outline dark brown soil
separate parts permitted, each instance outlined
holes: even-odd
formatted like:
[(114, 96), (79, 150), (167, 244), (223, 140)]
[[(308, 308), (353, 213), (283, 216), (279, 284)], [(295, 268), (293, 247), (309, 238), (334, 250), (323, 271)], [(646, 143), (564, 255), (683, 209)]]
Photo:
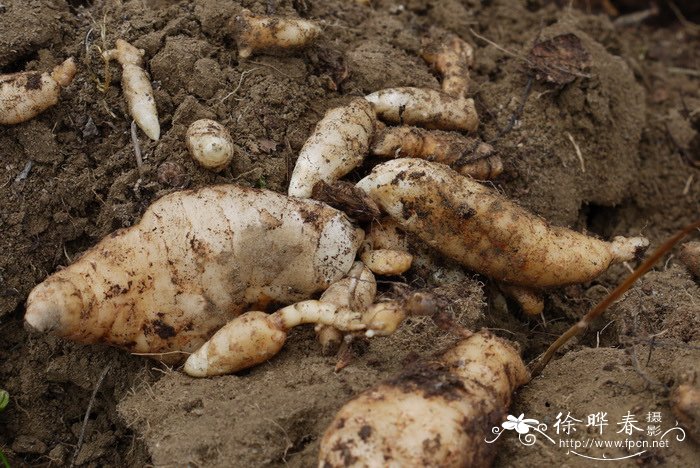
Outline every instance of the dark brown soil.
[[(1, 0), (0, 5), (0, 71), (48, 70), (72, 54), (79, 64), (79, 73), (55, 106), (28, 123), (0, 129), (0, 385), (11, 393), (11, 403), (0, 415), (0, 448), (14, 465), (64, 465), (72, 461), (91, 394), (105, 369), (75, 464), (87, 466), (191, 465), (206, 466), (314, 465), (319, 435), (345, 400), (421, 357), (434, 355), (452, 340), (427, 320), (414, 319), (394, 336), (358, 346), (355, 359), (342, 372), (334, 373), (335, 357), (323, 357), (310, 329), (295, 330), (282, 352), (268, 363), (238, 375), (197, 381), (149, 360), (104, 347), (78, 345), (47, 336), (30, 336), (22, 329), (23, 302), (33, 286), (117, 228), (133, 225), (152, 201), (174, 190), (228, 182), (285, 191), (297, 153), (324, 112), (357, 96), (392, 86), (440, 87), (438, 79), (420, 57), (421, 38), (433, 28), (454, 32), (477, 46), (471, 92), (481, 116), (479, 135), (500, 153), (506, 168), (495, 187), (551, 222), (605, 237), (644, 234), (656, 245), (700, 214), (700, 69), (700, 28), (672, 17), (620, 27), (600, 13), (566, 9), (545, 1), (377, 0), (371, 7), (340, 0), (149, 1)], [(585, 334), (564, 349), (547, 370), (519, 393), (510, 414), (552, 420), (558, 410), (582, 414), (608, 410), (612, 419), (629, 410), (661, 411), (670, 422), (669, 391), (698, 368), (700, 288), (671, 255)], [(592, 283), (549, 292), (543, 321), (522, 316), (492, 288), (487, 279), (466, 273), (443, 260), (419, 263), (404, 279), (413, 287), (440, 286), (464, 326), (485, 327), (519, 343), (527, 359), (533, 358), (617, 283), (627, 270), (619, 265)], [(140, 136), (145, 163), (140, 173), (136, 165), (127, 110), (119, 85), (120, 69), (112, 65), (110, 87), (102, 93), (105, 71), (97, 48), (110, 48), (120, 37), (145, 50), (164, 135), (157, 144)], [(312, 48), (290, 54), (258, 55), (240, 63), (228, 21), (244, 7), (256, 12), (308, 17), (323, 24), (323, 36)], [(564, 85), (538, 80), (525, 60), (533, 45), (561, 34), (575, 34), (590, 57), (585, 74)], [(188, 124), (199, 118), (215, 118), (231, 131), (237, 152), (231, 167), (216, 175), (201, 168), (188, 156), (183, 138)], [(524, 447), (505, 435), (496, 466), (580, 463), (561, 449)], [(697, 459), (698, 447), (688, 439), (668, 449), (649, 452), (643, 463), (689, 466)], [(27, 177), (18, 177), (31, 161)]]

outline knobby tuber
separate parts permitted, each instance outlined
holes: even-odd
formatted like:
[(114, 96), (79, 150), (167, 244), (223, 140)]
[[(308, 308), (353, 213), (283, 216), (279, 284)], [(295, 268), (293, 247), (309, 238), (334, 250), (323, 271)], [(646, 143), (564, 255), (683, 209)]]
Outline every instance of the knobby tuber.
[(446, 39), (436, 38), (428, 42), (424, 48), (421, 54), (424, 60), (432, 66), (443, 77), (442, 84), (442, 88), (445, 93), (451, 96), (458, 98), (465, 96), (467, 94), (469, 86), (469, 70), (473, 63), (474, 59), (474, 51), (473, 47), (454, 34), (450, 34)]
[(122, 67), (122, 87), (128, 106), (130, 114), (138, 126), (151, 140), (158, 141), (160, 134), (160, 128), (154, 96), (151, 82), (143, 68), (144, 51), (133, 46), (119, 38), (116, 42), (116, 48), (103, 52), (103, 57), (105, 61), (117, 60)]
[(326, 430), (320, 445), (319, 467), (378, 466), (430, 466), (443, 467), (488, 466), (495, 455), (494, 446), (484, 442), (492, 427), (499, 426), (509, 407), (513, 391), (529, 380), (529, 375), (518, 353), (509, 343), (486, 332), (479, 332), (461, 341), (438, 360), (411, 366), (398, 376), (362, 393), (344, 405)]
[(494, 179), (503, 172), (503, 164), (493, 147), (477, 138), (469, 137), (454, 133), (436, 130), (432, 131), (414, 127), (388, 127), (376, 133), (369, 152), (377, 156), (392, 158), (400, 157), (419, 158), (441, 163), (448, 165), (460, 173), (481, 180)]
[(50, 107), (54, 106), (58, 101), (61, 89), (66, 87), (72, 82), (77, 70), (74, 59), (70, 57), (61, 64), (55, 67), (51, 73), (29, 72), (23, 72), (0, 75), (0, 124), (7, 125), (17, 124), (31, 119)]
[(240, 15), (236, 16), (234, 24), (234, 34), (238, 47), (239, 57), (244, 59), (261, 50), (299, 48), (309, 45), (320, 35), (321, 29), (318, 25), (310, 21), (300, 19), (276, 17), (266, 17), (253, 15), (249, 10), (244, 10)]
[(420, 126), (433, 129), (468, 131), (475, 131), (478, 126), (479, 118), (472, 99), (461, 98), (454, 98), (437, 90), (418, 88), (404, 87), (386, 89), (370, 94), (365, 97), (373, 106), (379, 118), (391, 123)]
[[(224, 185), (192, 191), (182, 191), (163, 197), (151, 206), (137, 225), (113, 233), (71, 265), (53, 274), (31, 292), (28, 299), (25, 320), (29, 327), (40, 332), (51, 332), (69, 339), (85, 343), (102, 342), (138, 353), (191, 352), (200, 347), (216, 330), (241, 313), (252, 310), (265, 310), (272, 303), (289, 304), (310, 298), (344, 276), (351, 268), (364, 236), (342, 213), (316, 201), (290, 198), (274, 192)], [(177, 363), (183, 356), (174, 353), (155, 357)]]
[(314, 187), (320, 180), (329, 183), (340, 178), (362, 163), (369, 147), (376, 123), (376, 118), (371, 106), (366, 100), (360, 98), (354, 100), (348, 105), (330, 110), (326, 113), (300, 151), (296, 165), (291, 176), (288, 192), (290, 196), (306, 198), (311, 196)]
[(222, 170), (229, 165), (233, 157), (233, 142), (229, 132), (224, 126), (215, 121), (207, 119), (203, 119), (193, 122), (189, 127), (186, 134), (186, 144), (193, 158), (202, 166), (213, 171), (218, 172)]
[(671, 408), (674, 415), (683, 426), (687, 429), (692, 439), (700, 444), (700, 389), (696, 384), (690, 383), (684, 383), (677, 386), (671, 394)]
[(617, 237), (611, 242), (606, 242), (560, 227), (550, 226), (542, 219), (513, 203), (495, 191), (459, 174), (443, 165), (418, 159), (395, 159), (375, 167), (372, 173), (356, 185), (362, 189), (405, 230), (412, 233), (444, 255), (475, 271), (482, 273), (497, 281), (534, 288), (543, 288), (590, 281), (608, 268), (609, 264), (632, 260), (648, 243), (647, 239)]

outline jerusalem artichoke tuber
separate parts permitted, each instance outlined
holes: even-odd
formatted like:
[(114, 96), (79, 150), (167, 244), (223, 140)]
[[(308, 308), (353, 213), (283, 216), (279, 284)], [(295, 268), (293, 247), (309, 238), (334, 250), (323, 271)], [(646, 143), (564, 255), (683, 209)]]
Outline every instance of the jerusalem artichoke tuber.
[(227, 129), (222, 125), (215, 121), (207, 119), (202, 119), (194, 122), (189, 126), (186, 135), (186, 143), (189, 150), (194, 159), (202, 166), (213, 171), (218, 172), (224, 169), (231, 161), (233, 157), (233, 142)]
[(61, 64), (55, 67), (51, 73), (27, 72), (0, 75), (0, 124), (7, 125), (17, 124), (31, 119), (58, 102), (61, 89), (67, 87), (72, 81), (77, 71), (74, 59), (70, 57)]
[(465, 96), (467, 94), (469, 86), (469, 69), (472, 65), (474, 60), (474, 51), (473, 47), (454, 34), (450, 34), (446, 39), (436, 38), (429, 42), (424, 48), (421, 54), (424, 60), (430, 64), (438, 72), (443, 76), (442, 84), (442, 88), (445, 93), (451, 96), (458, 98)]
[(313, 22), (301, 19), (274, 17), (265, 17), (253, 15), (249, 10), (244, 10), (235, 20), (234, 34), (238, 45), (239, 57), (244, 59), (249, 57), (255, 52), (268, 49), (284, 49), (305, 47), (314, 41), (321, 34), (321, 28)]
[(436, 361), (414, 365), (395, 378), (389, 380), (359, 395), (344, 405), (329, 426), (321, 440), (318, 466), (323, 468), (357, 466), (430, 466), (443, 467), (488, 466), (495, 454), (494, 446), (483, 442), (492, 427), (500, 424), (509, 406), (513, 390), (529, 381), (529, 375), (517, 351), (505, 341), (486, 332), (479, 332), (460, 342)]

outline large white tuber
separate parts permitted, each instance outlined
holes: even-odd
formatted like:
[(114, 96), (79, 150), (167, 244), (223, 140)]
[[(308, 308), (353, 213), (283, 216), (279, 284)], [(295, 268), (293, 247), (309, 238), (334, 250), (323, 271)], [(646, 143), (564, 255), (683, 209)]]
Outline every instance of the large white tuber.
[(122, 67), (122, 87), (128, 106), (130, 114), (140, 128), (151, 140), (158, 141), (160, 134), (160, 128), (151, 81), (143, 68), (143, 61), (144, 51), (133, 46), (119, 38), (116, 42), (116, 49), (109, 50), (103, 52), (103, 58), (108, 61), (116, 59)]
[[(55, 273), (34, 289), (28, 297), (25, 321), (30, 328), (85, 343), (102, 342), (138, 353), (190, 352), (196, 350), (220, 327), (246, 310), (264, 310), (273, 304), (289, 304), (310, 298), (344, 276), (352, 268), (356, 252), (363, 240), (363, 233), (349, 222), (344, 214), (319, 202), (291, 198), (272, 192), (227, 185), (174, 193), (162, 198), (149, 207), (138, 224), (110, 235), (68, 267)], [(180, 361), (182, 354), (159, 356), (170, 362)]]
[(320, 181), (333, 182), (361, 164), (368, 150), (371, 138), (375, 128), (376, 118), (371, 106), (366, 100), (360, 98), (354, 100), (346, 106), (329, 110), (324, 117), (316, 126), (312, 134), (301, 149), (298, 159), (291, 177), (288, 192), (290, 196), (306, 198), (310, 197), (315, 184)]
[(233, 157), (233, 142), (229, 132), (224, 126), (215, 121), (207, 119), (203, 119), (193, 122), (189, 127), (186, 134), (186, 144), (193, 158), (202, 166), (213, 171), (218, 172), (222, 170), (229, 165)]
[(495, 447), (483, 441), (491, 432), (491, 428), (500, 425), (509, 407), (513, 391), (529, 380), (529, 374), (517, 351), (505, 341), (486, 332), (480, 332), (458, 343), (438, 360), (411, 366), (398, 376), (362, 393), (344, 405), (326, 430), (320, 445), (318, 468), (391, 466), (474, 467), (489, 466), (495, 454)]
[(648, 245), (647, 239), (617, 237), (610, 243), (560, 227), (551, 226), (542, 219), (520, 207), (495, 191), (455, 172), (446, 166), (418, 159), (395, 159), (375, 167), (372, 173), (356, 185), (364, 191), (405, 230), (412, 233), (444, 255), (475, 271), (485, 274), (496, 281), (535, 288), (543, 288), (590, 281), (607, 269), (610, 264), (631, 260)]
[(58, 101), (61, 89), (68, 86), (72, 82), (77, 70), (74, 59), (70, 57), (61, 64), (55, 67), (51, 73), (29, 72), (23, 72), (0, 75), (0, 124), (7, 125), (17, 124), (31, 119), (50, 107), (54, 106)]
[(321, 28), (313, 22), (300, 19), (276, 17), (266, 17), (253, 15), (249, 10), (244, 10), (235, 20), (234, 34), (238, 47), (240, 58), (247, 58), (259, 50), (299, 48), (304, 47), (312, 43), (321, 34)]
[(386, 89), (370, 94), (365, 97), (373, 106), (379, 118), (391, 123), (409, 125), (416, 125), (434, 129), (468, 131), (476, 131), (479, 122), (478, 115), (472, 99), (461, 98), (454, 98), (441, 92), (430, 89), (404, 87)]

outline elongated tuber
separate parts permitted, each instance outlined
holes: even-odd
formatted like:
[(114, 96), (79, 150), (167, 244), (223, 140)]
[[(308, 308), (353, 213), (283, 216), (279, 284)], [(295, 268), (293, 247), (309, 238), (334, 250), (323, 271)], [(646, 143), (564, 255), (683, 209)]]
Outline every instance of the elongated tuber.
[(189, 150), (194, 159), (202, 166), (213, 171), (218, 172), (224, 169), (231, 161), (233, 157), (233, 142), (227, 129), (222, 125), (215, 121), (207, 119), (201, 119), (192, 123), (188, 129), (186, 135), (186, 143)]
[(238, 47), (240, 58), (247, 58), (256, 52), (269, 49), (284, 49), (305, 47), (313, 42), (321, 34), (321, 28), (313, 22), (300, 19), (276, 17), (266, 17), (253, 15), (249, 10), (245, 10), (235, 18), (235, 30), (234, 34)]
[[(246, 310), (265, 310), (271, 303), (288, 304), (310, 298), (344, 276), (351, 268), (363, 239), (362, 231), (354, 227), (342, 213), (318, 202), (291, 198), (272, 192), (225, 185), (167, 195), (154, 203), (136, 226), (113, 233), (71, 265), (55, 273), (34, 289), (28, 298), (25, 321), (30, 328), (85, 343), (102, 342), (138, 353), (192, 352), (199, 347), (219, 328)], [(175, 353), (159, 358), (177, 363), (183, 357)]]
[(119, 38), (116, 42), (116, 48), (103, 52), (103, 58), (107, 61), (116, 59), (122, 67), (122, 87), (128, 106), (130, 114), (139, 127), (151, 140), (158, 141), (160, 134), (160, 128), (154, 96), (151, 82), (143, 68), (143, 61), (144, 51), (133, 46)]
[(318, 468), (360, 466), (428, 466), (441, 467), (488, 466), (495, 455), (494, 445), (485, 443), (484, 439), (491, 434), (491, 428), (499, 425), (506, 414), (514, 390), (529, 380), (529, 375), (517, 351), (505, 341), (486, 332), (480, 332), (458, 343), (438, 360), (411, 366), (401, 374), (359, 395), (344, 405), (326, 430), (320, 445)]
[(472, 99), (460, 98), (454, 98), (435, 90), (418, 88), (404, 87), (386, 89), (370, 94), (365, 97), (373, 106), (379, 118), (391, 123), (420, 126), (433, 129), (468, 131), (474, 131), (478, 128), (479, 119)]
[(631, 260), (649, 245), (647, 239), (617, 237), (611, 242), (606, 242), (560, 227), (549, 226), (545, 221), (513, 203), (497, 192), (457, 173), (443, 165), (418, 159), (395, 159), (375, 167), (371, 174), (356, 185), (367, 192), (384, 211), (395, 219), (404, 230), (412, 233), (444, 255), (475, 271), (482, 273), (497, 281), (534, 288), (543, 288), (589, 281), (606, 270), (610, 264)]
[(433, 68), (443, 76), (442, 84), (442, 88), (445, 93), (456, 98), (462, 97), (467, 94), (469, 86), (469, 70), (473, 63), (474, 59), (474, 51), (473, 47), (454, 34), (450, 34), (446, 39), (436, 38), (427, 43), (421, 54), (424, 60), (430, 64)]
[(74, 59), (70, 57), (61, 64), (55, 67), (51, 73), (27, 72), (0, 75), (0, 124), (7, 125), (17, 124), (31, 119), (50, 107), (54, 106), (58, 101), (61, 89), (67, 87), (72, 81), (77, 71)]
[(349, 105), (329, 110), (324, 117), (317, 125), (312, 134), (301, 149), (297, 162), (291, 177), (288, 192), (290, 196), (306, 198), (311, 196), (314, 186), (317, 182), (322, 181), (329, 183), (338, 179), (360, 165), (367, 153), (376, 122), (376, 117), (370, 105), (366, 100), (360, 98), (352, 101)]
[(390, 158), (398, 157), (419, 158), (441, 163), (448, 165), (463, 175), (467, 175), (479, 180), (493, 179), (502, 173), (503, 167), (500, 157), (496, 155), (493, 147), (477, 138), (469, 137), (454, 133), (436, 130), (432, 131), (414, 127), (387, 127), (375, 135), (370, 150), (373, 155)]

